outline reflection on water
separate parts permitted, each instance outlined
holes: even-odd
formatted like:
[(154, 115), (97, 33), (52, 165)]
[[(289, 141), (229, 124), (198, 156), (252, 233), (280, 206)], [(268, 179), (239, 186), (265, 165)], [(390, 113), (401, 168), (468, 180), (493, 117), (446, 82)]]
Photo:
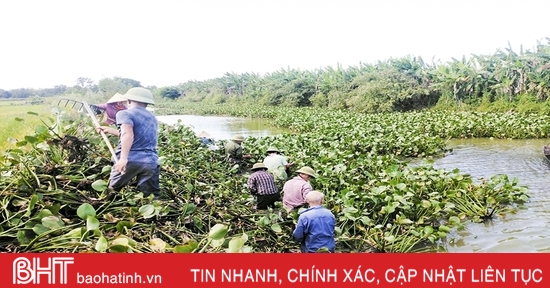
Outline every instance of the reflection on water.
[(261, 137), (288, 132), (288, 129), (274, 128), (267, 119), (258, 119), (231, 117), (213, 116), (183, 115), (169, 115), (167, 116), (157, 116), (158, 121), (162, 122), (169, 125), (173, 125), (179, 122), (180, 124), (189, 126), (197, 133), (204, 131), (211, 135), (211, 138), (218, 140), (229, 139), (236, 134), (241, 134), (245, 136)]
[[(550, 188), (550, 164), (542, 152), (542, 147), (548, 143), (548, 139), (528, 140), (508, 140), (471, 139), (467, 140), (450, 140), (448, 147), (454, 149), (451, 153), (435, 161), (434, 167), (449, 170), (459, 168), (461, 172), (469, 174), (476, 179), (482, 177), (487, 179), (496, 174), (506, 174), (510, 177), (518, 177), (520, 185), (525, 185), (529, 187), (528, 193), (531, 198), (529, 202), (515, 214), (509, 214), (496, 218), (490, 222), (481, 224), (473, 223), (467, 225), (465, 231), (459, 231), (449, 235), (450, 241), (446, 245), (448, 252), (471, 252), (475, 251), (494, 252), (525, 252), (550, 251)], [(453, 237), (457, 237), (457, 241), (452, 241)]]

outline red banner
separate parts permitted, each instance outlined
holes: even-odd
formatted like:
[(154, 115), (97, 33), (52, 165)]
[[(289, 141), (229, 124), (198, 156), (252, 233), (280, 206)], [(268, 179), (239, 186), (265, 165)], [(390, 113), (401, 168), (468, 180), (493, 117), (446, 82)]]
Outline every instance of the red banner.
[(37, 287), (88, 285), (92, 287), (259, 287), (363, 287), (367, 286), (388, 287), (549, 287), (550, 254), (540, 253), (425, 253), (391, 254), (265, 254), (259, 253), (241, 254), (133, 254), (5, 253), (0, 255), (0, 287), (14, 287), (22, 285)]

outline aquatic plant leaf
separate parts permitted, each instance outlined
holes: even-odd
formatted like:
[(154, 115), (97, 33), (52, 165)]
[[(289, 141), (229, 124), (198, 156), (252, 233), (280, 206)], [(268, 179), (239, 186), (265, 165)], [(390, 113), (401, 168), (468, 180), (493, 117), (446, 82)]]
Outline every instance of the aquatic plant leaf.
[(26, 244), (30, 243), (30, 239), (27, 236), (25, 231), (23, 230), (19, 230), (17, 233), (17, 239), (20, 244)]
[(103, 167), (101, 171), (102, 174), (109, 173), (111, 171), (112, 167), (110, 166), (103, 166)]
[(90, 231), (98, 229), (100, 224), (98, 219), (94, 216), (88, 216), (86, 222), (86, 227), (88, 231)]
[(393, 235), (388, 235), (390, 236), (386, 236), (385, 235), (384, 240), (390, 243), (394, 241), (395, 241), (395, 236)]
[(111, 242), (111, 245), (118, 245), (129, 246), (129, 242), (128, 238), (123, 237), (119, 237), (115, 239)]
[(50, 231), (50, 229), (41, 224), (36, 224), (32, 229), (33, 232), (38, 235), (45, 233), (49, 231)]
[(91, 186), (92, 186), (93, 189), (99, 192), (103, 192), (103, 191), (107, 190), (108, 186), (108, 182), (102, 179), (101, 179), (93, 182)]
[(110, 252), (121, 253), (128, 252), (130, 248), (128, 246), (120, 245), (113, 245), (109, 247)]
[(46, 126), (42, 125), (38, 125), (35, 129), (35, 132), (39, 134), (48, 134), (49, 132), (48, 128)]
[(404, 183), (398, 183), (396, 186), (397, 189), (401, 190), (405, 190), (407, 187), (408, 186)]
[(27, 217), (31, 215), (32, 211), (33, 210), (35, 206), (38, 201), (38, 196), (35, 194), (33, 194), (30, 199), (29, 204), (27, 208), (27, 212), (26, 212), (25, 216), (28, 216)]
[(96, 243), (95, 248), (95, 250), (99, 252), (103, 252), (107, 250), (108, 246), (108, 242), (104, 236), (101, 236)]
[(253, 252), (253, 248), (250, 246), (244, 246), (241, 250), (242, 253), (249, 253)]
[(133, 223), (128, 221), (119, 221), (116, 225), (116, 229), (118, 232), (123, 233), (125, 230), (125, 228), (129, 228), (133, 227)]
[(174, 253), (190, 253), (194, 251), (194, 250), (191, 246), (187, 245), (176, 245), (173, 250)]
[(452, 216), (449, 218), (449, 222), (453, 224), (460, 224), (461, 221), (460, 220), (457, 216)]
[(48, 151), (50, 149), (50, 145), (46, 144), (48, 143), (42, 142), (38, 144), (37, 143), (36, 148), (46, 151)]
[(33, 144), (38, 142), (38, 139), (37, 138), (33, 136), (28, 136), (28, 135), (23, 138), (29, 143)]
[(45, 208), (50, 211), (53, 213), (51, 214), (58, 214), (60, 209), (61, 209), (61, 205), (60, 203), (56, 203), (56, 204), (46, 206)]
[(397, 222), (400, 224), (412, 224), (413, 222), (413, 221), (407, 218), (399, 218)]
[(224, 238), (228, 232), (228, 226), (223, 224), (216, 224), (210, 229), (208, 237), (213, 240), (219, 240)]
[(154, 238), (149, 241), (149, 245), (154, 251), (163, 252), (167, 247), (167, 243), (161, 239), (157, 238)]
[(425, 234), (429, 235), (433, 233), (433, 228), (430, 226), (425, 226), (423, 230)]
[(195, 240), (191, 239), (186, 243), (182, 245), (178, 245), (174, 247), (174, 252), (177, 253), (190, 253), (197, 249), (198, 247), (198, 242)]
[(35, 219), (39, 219), (41, 221), (42, 218), (49, 216), (53, 216), (52, 212), (51, 211), (47, 209), (42, 209), (44, 210), (41, 210), (35, 218)]
[(225, 240), (226, 239), (222, 238), (217, 240), (212, 240), (210, 244), (212, 246), (210, 247), (216, 248), (222, 246), (225, 241)]
[(150, 218), (154, 216), (155, 209), (153, 205), (149, 204), (147, 204), (142, 206), (141, 206), (138, 211), (144, 218)]
[(77, 214), (81, 219), (86, 220), (88, 216), (96, 216), (96, 212), (93, 206), (87, 203), (83, 203), (85, 204), (80, 205), (77, 210)]
[(196, 211), (196, 206), (192, 203), (186, 203), (182, 208), (182, 212), (183, 216), (186, 216), (191, 214)]
[(274, 223), (276, 224), (272, 224), (271, 227), (272, 230), (277, 233), (281, 233), (282, 231), (281, 227), (279, 226), (281, 225)]
[(65, 234), (64, 235), (65, 237), (70, 238), (79, 238), (83, 235), (82, 234), (84, 228), (83, 227), (79, 227), (72, 230)]
[(226, 248), (226, 252), (231, 253), (233, 253), (240, 252), (243, 246), (244, 246), (245, 240), (240, 237), (235, 237), (237, 238), (233, 238), (229, 241), (228, 248), (227, 250)]
[(447, 233), (450, 232), (451, 229), (447, 226), (443, 225), (440, 225), (438, 229), (441, 232)]
[(194, 187), (192, 184), (188, 183), (184, 185), (186, 186), (184, 187), (188, 190), (186, 191), (192, 192)]
[(42, 220), (42, 225), (50, 229), (56, 229), (60, 228), (64, 226), (64, 222), (62, 220), (55, 216), (47, 216), (49, 217), (44, 217)]

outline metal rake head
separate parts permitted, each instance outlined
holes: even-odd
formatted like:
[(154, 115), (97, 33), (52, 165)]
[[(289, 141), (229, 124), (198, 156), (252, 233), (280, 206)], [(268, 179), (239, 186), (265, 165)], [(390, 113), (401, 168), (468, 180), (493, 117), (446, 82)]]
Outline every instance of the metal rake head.
[(57, 106), (62, 107), (66, 107), (74, 109), (81, 110), (83, 106), (83, 103), (75, 100), (69, 99), (60, 99), (58, 102)]

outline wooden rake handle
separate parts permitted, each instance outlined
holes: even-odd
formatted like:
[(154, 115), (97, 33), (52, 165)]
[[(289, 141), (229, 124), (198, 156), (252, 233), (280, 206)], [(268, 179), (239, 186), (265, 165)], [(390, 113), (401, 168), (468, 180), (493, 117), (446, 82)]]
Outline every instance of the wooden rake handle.
[[(84, 101), (82, 101), (83, 105), (91, 119), (96, 129), (97, 128), (101, 126), (94, 113), (88, 103)], [(100, 129), (100, 133), (103, 139), (107, 145), (112, 155), (113, 159), (115, 163), (119, 161), (118, 160), (115, 152), (107, 136), (102, 129), (101, 131)]]

